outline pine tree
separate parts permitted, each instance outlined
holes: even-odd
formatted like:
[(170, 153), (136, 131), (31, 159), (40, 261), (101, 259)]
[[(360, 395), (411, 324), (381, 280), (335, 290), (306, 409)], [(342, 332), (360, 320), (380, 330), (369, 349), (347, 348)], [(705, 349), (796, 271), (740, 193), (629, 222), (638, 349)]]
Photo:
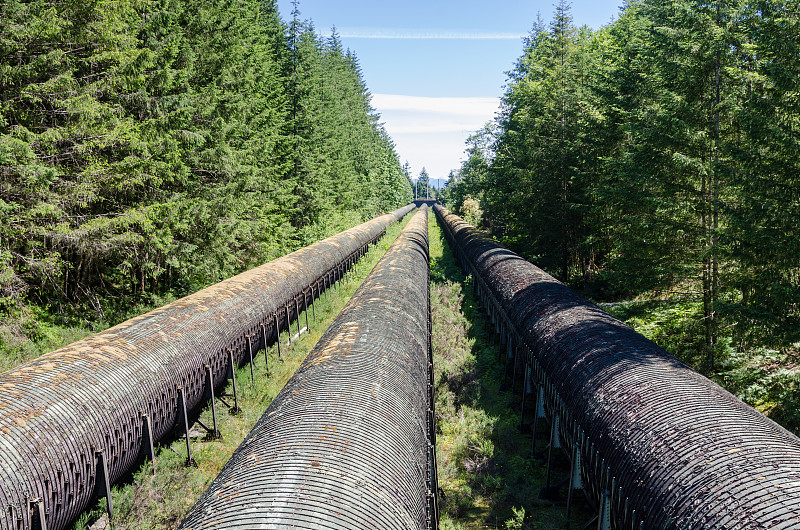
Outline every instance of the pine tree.
[(566, 281), (584, 276), (589, 263), (585, 249), (587, 220), (590, 214), (592, 175), (595, 171), (594, 142), (586, 133), (598, 117), (593, 96), (587, 85), (587, 74), (594, 51), (592, 32), (585, 28), (577, 29), (572, 23), (569, 5), (563, 0), (556, 8), (553, 20), (547, 32), (539, 22), (527, 40), (523, 56), (518, 62), (503, 100), (503, 111), (499, 125), (501, 130), (484, 196), (489, 225), (530, 258)]
[(722, 305), (734, 326), (741, 344), (787, 345), (799, 340), (800, 278), (796, 259), (800, 252), (800, 241), (797, 236), (797, 220), (800, 216), (800, 141), (800, 103), (796, 96), (800, 91), (800, 4), (795, 0), (783, 0), (775, 2), (758, 1), (748, 4), (739, 17), (745, 35), (737, 49), (740, 57), (736, 72), (736, 82), (743, 92), (741, 102), (736, 108), (736, 125), (739, 132), (733, 155), (738, 165), (729, 178), (738, 195), (737, 200), (727, 207), (725, 213), (729, 226), (726, 235), (732, 249), (733, 265), (725, 278), (739, 294)]
[(683, 1), (663, 2), (645, 0), (628, 8), (635, 22), (628, 26), (635, 36), (620, 34), (637, 48), (620, 67), (636, 71), (637, 83), (625, 126), (630, 138), (616, 167), (618, 205), (624, 217), (615, 237), (619, 259), (613, 266), (621, 270), (649, 271), (640, 287), (649, 289), (668, 288), (682, 282), (698, 288), (702, 299), (709, 366), (713, 366), (718, 333), (718, 303), (720, 298), (719, 263), (726, 258), (720, 239), (725, 227), (721, 219), (722, 204), (731, 200), (726, 183), (731, 167), (727, 145), (734, 135), (730, 110), (737, 98), (737, 87), (730, 82), (725, 73), (737, 62), (733, 52), (736, 40), (737, 6), (724, 0), (711, 4)]

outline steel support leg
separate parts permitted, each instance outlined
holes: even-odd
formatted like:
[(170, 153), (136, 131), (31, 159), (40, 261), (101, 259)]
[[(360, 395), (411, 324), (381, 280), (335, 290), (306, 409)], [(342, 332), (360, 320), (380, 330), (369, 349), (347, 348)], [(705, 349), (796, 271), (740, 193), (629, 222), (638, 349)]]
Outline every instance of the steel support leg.
[(146, 456), (150, 458), (151, 462), (153, 476), (156, 474), (156, 464), (152, 426), (151, 418), (149, 414), (142, 414), (142, 452), (144, 452)]
[(265, 358), (265, 365), (267, 372), (268, 375), (269, 373), (269, 367), (268, 354), (266, 325), (262, 324), (261, 326), (262, 330), (263, 342), (264, 346)]
[(299, 339), (301, 333), (300, 326), (300, 308), (298, 299), (295, 296), (296, 316), (296, 320), (298, 333), (298, 337)]
[(111, 485), (110, 476), (108, 470), (108, 466), (107, 457), (104, 450), (95, 451), (96, 459), (96, 492), (99, 497), (105, 497), (108, 517), (109, 521), (111, 521), (113, 517), (113, 506), (111, 494)]
[(599, 512), (597, 530), (611, 530), (611, 495), (609, 491), (605, 490), (602, 495)]
[[(519, 345), (513, 350), (513, 364), (512, 381), (512, 385), (511, 390), (513, 396), (515, 392), (516, 383), (517, 379), (517, 369), (519, 362)], [(512, 345), (512, 341), (509, 337), (509, 349), (511, 354)], [(523, 386), (523, 396), (525, 390)]]
[(228, 377), (232, 380), (232, 384), (234, 396), (234, 407), (229, 410), (230, 414), (234, 415), (238, 414), (241, 410), (238, 404), (238, 394), (235, 375), (235, 371), (236, 367), (234, 362), (232, 350), (228, 348)]
[(520, 422), (518, 428), (519, 430), (524, 432), (525, 428), (525, 417), (527, 396), (530, 392), (530, 365), (526, 362), (525, 372), (521, 405)]
[(553, 420), (551, 425), (550, 442), (548, 448), (548, 452), (546, 468), (545, 485), (540, 494), (540, 498), (547, 499), (553, 499), (558, 498), (558, 489), (551, 487), (551, 475), (552, 468), (553, 450), (560, 448), (559, 437), (558, 439), (559, 419), (558, 411), (553, 414)]
[[(506, 357), (504, 365), (504, 369), (503, 382), (501, 387), (504, 391), (508, 389), (508, 385), (507, 381), (509, 372), (509, 364), (513, 358), (513, 352), (511, 344), (511, 340), (509, 338)], [(501, 338), (501, 344), (506, 342)], [(512, 383), (512, 390), (513, 388), (513, 381)], [(499, 349), (502, 351), (502, 348)], [(512, 392), (513, 395), (513, 389)]]
[(306, 324), (306, 328), (307, 332), (310, 332), (309, 320), (308, 309), (308, 303), (305, 290), (303, 294), (304, 298), (304, 308)]
[(544, 407), (544, 386), (540, 383), (538, 387), (537, 399), (536, 401), (534, 418), (532, 426), (533, 433), (532, 434), (532, 444), (531, 455), (536, 456), (536, 445), (538, 430), (539, 419), (546, 418)]
[(195, 466), (196, 464), (193, 458), (191, 450), (190, 431), (188, 419), (188, 411), (187, 409), (184, 390), (182, 386), (177, 386), (179, 414), (178, 420), (183, 422), (186, 440), (187, 454), (187, 458), (185, 462), (185, 466)]
[[(30, 499), (29, 503), (31, 514), (31, 528), (35, 530), (47, 530), (46, 515), (44, 504), (44, 500), (40, 498)], [(107, 500), (110, 504), (110, 495)], [(109, 519), (110, 521), (110, 514)]]
[(207, 438), (214, 439), (220, 439), (221, 435), (218, 427), (215, 401), (215, 394), (214, 385), (211, 367), (209, 364), (204, 365), (206, 373), (206, 383), (209, 390), (210, 399), (212, 415), (212, 431)]
[(574, 491), (583, 489), (583, 486), (581, 474), (581, 442), (576, 439), (572, 452), (571, 466), (566, 511), (566, 519), (569, 520), (571, 510)]
[(290, 338), (291, 335), (290, 316), (290, 312), (288, 302), (285, 306), (286, 319), (287, 323), (287, 333)]
[(315, 298), (315, 290), (318, 291), (318, 287), (316, 290), (315, 288), (317, 287), (316, 282), (311, 286), (311, 293), (312, 315), (312, 321), (316, 322)]
[(248, 335), (246, 338), (248, 354), (249, 356), (250, 369), (251, 375), (251, 384), (255, 385), (254, 384), (254, 367), (253, 352), (252, 347), (251, 336)]
[(279, 360), (281, 359), (280, 334), (280, 328), (278, 316), (278, 312), (276, 309), (274, 320), (275, 320), (276, 338), (277, 356)]

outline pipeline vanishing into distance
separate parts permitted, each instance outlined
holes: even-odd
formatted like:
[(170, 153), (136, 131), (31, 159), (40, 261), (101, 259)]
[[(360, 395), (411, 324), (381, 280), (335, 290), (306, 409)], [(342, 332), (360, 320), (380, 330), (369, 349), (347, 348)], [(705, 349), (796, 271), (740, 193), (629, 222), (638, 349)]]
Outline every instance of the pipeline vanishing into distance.
[(152, 456), (153, 443), (173, 433), (211, 395), (211, 390), (224, 384), (231, 371), (277, 339), (280, 329), (286, 329), (325, 289), (342, 276), (369, 247), (380, 238), (390, 224), (400, 220), (415, 207), (407, 206), (219, 283), (177, 301), (0, 374), (0, 530), (63, 529), (147, 455)]
[(597, 508), (597, 529), (800, 529), (800, 439), (531, 264), (437, 204), (435, 210), (456, 257), (473, 278), (476, 291), (507, 347), (507, 364), (523, 377), (523, 421), (526, 393), (536, 399), (535, 417), (546, 416), (551, 424), (549, 451), (562, 448), (571, 460), (568, 499), (580, 488)]
[(437, 528), (437, 519), (432, 366), (430, 339), (429, 278), (427, 226), (427, 206), (422, 206), (254, 427), (219, 474), (182, 523), (182, 530), (271, 528), (401, 530)]

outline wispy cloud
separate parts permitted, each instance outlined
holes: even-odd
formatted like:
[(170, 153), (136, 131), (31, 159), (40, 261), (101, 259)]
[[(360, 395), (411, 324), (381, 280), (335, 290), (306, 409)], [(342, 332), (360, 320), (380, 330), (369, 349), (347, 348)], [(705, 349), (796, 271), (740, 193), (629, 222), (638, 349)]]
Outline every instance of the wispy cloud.
[(446, 178), (451, 170), (458, 169), (461, 160), (465, 158), (464, 152), (466, 148), (465, 143), (468, 134), (456, 132), (449, 133), (415, 133), (411, 134), (397, 133), (392, 135), (401, 162), (408, 161), (411, 166), (411, 172), (416, 177), (424, 165), (432, 178)]
[(524, 36), (519, 34), (505, 33), (494, 33), (459, 31), (431, 30), (416, 30), (373, 28), (344, 28), (340, 30), (340, 37), (354, 39), (392, 39), (405, 40), (409, 39), (414, 40), (519, 40)]
[(468, 115), (472, 116), (491, 117), (498, 108), (500, 102), (499, 98), (493, 97), (428, 97), (386, 94), (373, 94), (372, 99), (373, 106), (380, 111), (400, 111)]

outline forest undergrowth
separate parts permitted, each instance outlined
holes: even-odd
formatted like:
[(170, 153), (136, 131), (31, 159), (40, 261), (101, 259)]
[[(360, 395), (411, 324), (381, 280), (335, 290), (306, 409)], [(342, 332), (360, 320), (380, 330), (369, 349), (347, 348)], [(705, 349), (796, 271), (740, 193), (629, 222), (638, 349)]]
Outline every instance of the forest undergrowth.
[[(442, 529), (470, 530), (484, 528), (533, 529), (567, 528), (564, 502), (538, 499), (540, 491), (545, 484), (545, 462), (531, 455), (531, 433), (521, 433), (519, 411), (521, 396), (502, 388), (504, 369), (498, 362), (498, 347), (485, 325), (485, 318), (473, 294), (472, 280), (459, 269), (434, 217), (430, 216), (429, 227), (431, 282), (432, 342), (436, 388), (437, 454)], [(589, 518), (586, 508), (573, 508), (573, 524)], [(566, 474), (566, 462), (555, 459), (556, 474)]]
[[(114, 514), (111, 523), (114, 530), (164, 530), (176, 528), (219, 472), (277, 395), (396, 238), (411, 216), (407, 216), (404, 220), (389, 227), (385, 236), (369, 250), (342, 282), (325, 292), (315, 303), (315, 310), (308, 314), (310, 329), (287, 345), (288, 339), (297, 333), (297, 322), (292, 323), (291, 332), (281, 334), (281, 360), (277, 356), (277, 350), (274, 344), (268, 349), (269, 371), (265, 365), (263, 349), (255, 358), (254, 378), (251, 382), (249, 362), (236, 371), (236, 379), (240, 412), (235, 415), (229, 414), (220, 401), (216, 404), (218, 428), (223, 438), (215, 440), (206, 438), (206, 432), (196, 423), (190, 431), (192, 454), (197, 466), (186, 466), (186, 438), (182, 436), (157, 448), (155, 475), (149, 462), (145, 462), (127, 481), (112, 488), (112, 499)], [(101, 498), (94, 507), (83, 514), (71, 529), (105, 528), (106, 500)], [(210, 403), (199, 414), (199, 421), (208, 426), (213, 424)], [(224, 390), (226, 402), (232, 403), (232, 390), (229, 384)], [(303, 326), (307, 315), (302, 312), (299, 320)]]

